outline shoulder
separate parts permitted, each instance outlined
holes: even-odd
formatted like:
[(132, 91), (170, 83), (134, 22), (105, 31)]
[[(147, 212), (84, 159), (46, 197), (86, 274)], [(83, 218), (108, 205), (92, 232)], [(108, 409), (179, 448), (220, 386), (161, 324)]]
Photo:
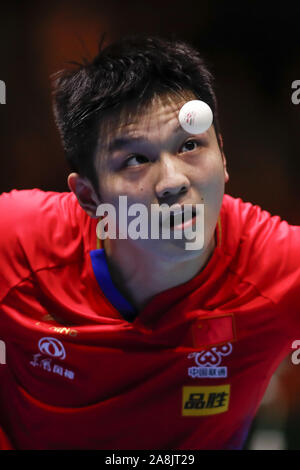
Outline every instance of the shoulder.
[(1, 193), (0, 198), (0, 253), (2, 262), (0, 269), (0, 285), (3, 291), (13, 285), (33, 272), (46, 267), (64, 262), (73, 262), (82, 250), (82, 233), (89, 217), (80, 207), (74, 194), (68, 192), (62, 193), (42, 191), (38, 189), (31, 190), (13, 190), (8, 193)]
[(267, 211), (262, 209), (259, 205), (255, 205), (249, 202), (245, 202), (240, 198), (235, 198), (225, 194), (223, 200), (221, 212), (225, 222), (226, 230), (229, 236), (233, 237), (235, 231), (238, 237), (242, 236), (245, 238), (251, 238), (254, 234), (259, 235), (262, 231), (266, 230), (272, 226), (274, 228), (278, 227), (282, 219), (277, 215), (273, 216)]
[(43, 238), (52, 237), (59, 241), (59, 234), (66, 235), (70, 232), (78, 229), (78, 217), (82, 211), (73, 193), (44, 192), (38, 189), (30, 190), (13, 190), (8, 193), (2, 193), (0, 196), (0, 211), (1, 215), (0, 226), (2, 230), (0, 231), (1, 243), (6, 243), (15, 238), (23, 242), (30, 242), (33, 237), (42, 236)]
[[(36, 189), (22, 190), (18, 190), (14, 189), (9, 192), (5, 192), (0, 195), (0, 201), (1, 213), (6, 217), (10, 217), (19, 216), (23, 218), (35, 214), (37, 210), (42, 215), (46, 210), (49, 214), (49, 210), (60, 209), (63, 213), (69, 210), (72, 205), (76, 206), (76, 199), (73, 193), (69, 192), (62, 192), (62, 193), (51, 191), (45, 191), (35, 188)], [(13, 215), (11, 212), (13, 209)]]
[(273, 216), (267, 211), (258, 206), (227, 195), (225, 194), (221, 211), (223, 245), (223, 249), (232, 256), (231, 269), (241, 276), (245, 281), (255, 284), (262, 293), (277, 301), (283, 293), (295, 287), (299, 289), (300, 283), (300, 227), (291, 225), (277, 215)]

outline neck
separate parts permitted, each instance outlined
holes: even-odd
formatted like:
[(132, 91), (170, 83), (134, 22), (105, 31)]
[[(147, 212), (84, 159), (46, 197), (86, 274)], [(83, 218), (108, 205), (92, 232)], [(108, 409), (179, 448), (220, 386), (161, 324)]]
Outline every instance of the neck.
[(136, 244), (126, 240), (113, 240), (105, 239), (104, 245), (108, 266), (112, 280), (118, 289), (136, 309), (138, 311), (142, 310), (145, 306), (153, 297), (161, 292), (189, 281), (194, 277), (205, 267), (213, 253), (216, 245), (214, 236), (209, 245), (193, 257), (187, 259), (183, 259), (178, 256), (174, 257), (163, 258), (154, 251), (148, 252)]

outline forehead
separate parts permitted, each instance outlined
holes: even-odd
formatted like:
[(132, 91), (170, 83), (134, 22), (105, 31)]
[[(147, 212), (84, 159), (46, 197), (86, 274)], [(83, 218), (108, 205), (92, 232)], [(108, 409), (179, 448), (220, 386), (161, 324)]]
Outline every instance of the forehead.
[(100, 147), (108, 149), (113, 140), (128, 137), (144, 137), (148, 139), (163, 138), (176, 131), (180, 127), (178, 117), (179, 112), (182, 106), (188, 101), (195, 98), (195, 95), (191, 92), (186, 91), (179, 94), (172, 93), (155, 95), (150, 100), (145, 103), (136, 101), (123, 106), (122, 108), (106, 114), (102, 120), (100, 128)]

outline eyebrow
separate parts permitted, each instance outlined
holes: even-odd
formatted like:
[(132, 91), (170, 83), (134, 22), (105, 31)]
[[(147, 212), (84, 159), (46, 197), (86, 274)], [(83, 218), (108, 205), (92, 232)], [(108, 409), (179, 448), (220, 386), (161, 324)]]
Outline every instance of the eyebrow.
[(145, 138), (141, 136), (142, 137), (130, 137), (122, 136), (113, 140), (108, 146), (108, 151), (110, 152), (114, 152), (128, 146), (133, 143), (139, 143), (143, 141), (143, 142), (149, 140)]
[[(149, 142), (149, 139), (145, 136), (139, 136), (133, 137), (125, 136), (121, 136), (116, 138), (108, 145), (108, 151), (110, 152), (114, 152), (119, 150), (132, 144), (137, 143), (145, 142)], [(173, 133), (179, 133), (189, 134), (184, 131), (184, 130), (179, 124), (173, 131)]]

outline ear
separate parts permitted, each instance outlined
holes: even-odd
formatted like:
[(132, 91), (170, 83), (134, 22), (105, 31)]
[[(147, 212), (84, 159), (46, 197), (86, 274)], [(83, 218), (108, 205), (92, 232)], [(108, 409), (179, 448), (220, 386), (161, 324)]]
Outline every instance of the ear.
[(229, 180), (229, 175), (227, 169), (227, 165), (226, 158), (224, 153), (223, 144), (223, 140), (222, 135), (223, 134), (219, 133), (219, 139), (221, 147), (220, 147), (222, 158), (224, 169), (224, 176), (225, 182), (226, 184)]
[(68, 177), (68, 185), (70, 190), (75, 194), (80, 205), (90, 217), (97, 218), (96, 213), (97, 208), (100, 203), (99, 199), (90, 181), (86, 178), (82, 177), (77, 173), (71, 173)]

